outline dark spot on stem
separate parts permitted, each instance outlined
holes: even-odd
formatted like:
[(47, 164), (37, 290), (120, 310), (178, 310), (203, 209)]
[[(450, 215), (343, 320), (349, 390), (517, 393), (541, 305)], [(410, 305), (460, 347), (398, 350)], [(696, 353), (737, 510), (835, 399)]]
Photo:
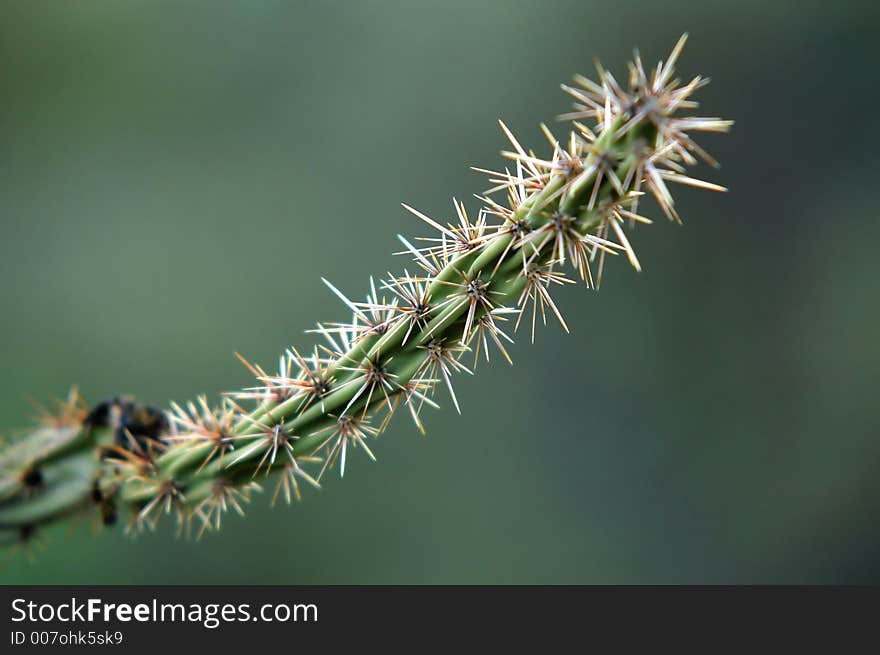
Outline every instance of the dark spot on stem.
[(26, 471), (22, 477), (22, 482), (25, 487), (32, 489), (39, 487), (43, 484), (43, 477), (38, 468), (31, 468)]

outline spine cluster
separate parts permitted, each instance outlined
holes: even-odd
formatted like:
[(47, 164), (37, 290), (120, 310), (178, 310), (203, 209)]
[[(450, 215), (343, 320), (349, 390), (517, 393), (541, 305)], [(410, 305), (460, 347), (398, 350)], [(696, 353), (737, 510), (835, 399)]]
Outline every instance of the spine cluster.
[(220, 527), (221, 517), (231, 509), (240, 513), (255, 492), (270, 483), (272, 500), (300, 498), (303, 486), (318, 487), (334, 468), (342, 475), (356, 450), (375, 460), (371, 445), (397, 411), (404, 411), (423, 432), (421, 413), (426, 406), (435, 407), (441, 389), (460, 412), (452, 380), (496, 351), (506, 360), (512, 332), (525, 325), (533, 340), (536, 326), (551, 317), (568, 327), (551, 293), (560, 286), (580, 281), (589, 288), (599, 287), (608, 257), (623, 255), (637, 271), (641, 265), (627, 233), (632, 224), (652, 222), (639, 213), (640, 201), (649, 193), (669, 220), (680, 222), (669, 184), (683, 184), (715, 191), (724, 188), (689, 176), (685, 169), (700, 160), (716, 163), (690, 136), (695, 132), (726, 132), (733, 122), (688, 114), (698, 106), (691, 96), (709, 81), (698, 76), (683, 84), (673, 72), (686, 39), (682, 36), (666, 61), (647, 72), (636, 52), (624, 86), (599, 65), (597, 82), (576, 76), (574, 85), (562, 87), (574, 99), (569, 136), (560, 141), (543, 125), (550, 153), (545, 159), (524, 148), (502, 122), (501, 126), (511, 145), (504, 170), (486, 171), (491, 185), (475, 215), (455, 200), (454, 219), (446, 224), (404, 205), (432, 231), (430, 235), (400, 242), (413, 262), (410, 270), (370, 282), (365, 300), (354, 300), (324, 280), (352, 314), (349, 322), (317, 324), (322, 343), (305, 352), (292, 347), (279, 358), (277, 371), (268, 372), (244, 360), (256, 382), (211, 404), (203, 397), (159, 415), (130, 401), (116, 401), (88, 411), (74, 395), (56, 413), (48, 415), (42, 428), (0, 452), (0, 526), (23, 536), (41, 523), (97, 506), (105, 524), (127, 509), (129, 530), (152, 529), (163, 514), (173, 515), (180, 529), (200, 533)]

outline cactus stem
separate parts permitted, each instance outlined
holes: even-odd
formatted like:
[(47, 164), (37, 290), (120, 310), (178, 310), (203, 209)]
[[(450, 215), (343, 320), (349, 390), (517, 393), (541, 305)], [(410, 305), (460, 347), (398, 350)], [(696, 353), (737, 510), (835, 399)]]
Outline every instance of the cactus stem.
[(161, 515), (174, 515), (178, 531), (189, 533), (197, 523), (196, 537), (220, 528), (222, 516), (231, 510), (241, 515), (264, 477), (277, 479), (271, 501), (301, 499), (301, 483), (317, 488), (332, 467), (344, 476), (351, 451), (360, 450), (375, 461), (371, 444), (403, 404), (420, 432), (425, 432), (420, 415), (425, 406), (436, 407), (436, 387), (444, 386), (458, 414), (463, 410), (452, 383), (456, 373), (469, 373), (496, 348), (510, 364), (508, 329), (527, 323), (534, 343), (537, 323), (553, 317), (567, 333), (570, 329), (551, 291), (574, 282), (561, 269), (567, 265), (588, 289), (600, 287), (608, 257), (622, 254), (636, 272), (643, 269), (630, 237), (632, 227), (652, 223), (638, 212), (643, 196), (651, 195), (669, 221), (682, 222), (669, 186), (678, 184), (718, 192), (726, 187), (694, 177), (686, 170), (700, 161), (718, 165), (692, 138), (694, 132), (728, 132), (733, 121), (687, 114), (698, 106), (692, 96), (709, 81), (699, 75), (681, 84), (673, 72), (687, 37), (683, 35), (667, 58), (648, 74), (636, 52), (624, 85), (598, 63), (598, 82), (579, 76), (562, 89), (575, 101), (572, 110), (561, 117), (572, 124), (567, 138), (559, 141), (545, 124), (540, 128), (552, 151), (546, 158), (526, 149), (503, 121), (498, 124), (510, 145), (503, 170), (475, 168), (488, 176), (489, 188), (476, 198), (482, 206), (474, 215), (455, 197), (451, 221), (444, 222), (403, 204), (432, 234), (411, 239), (397, 236), (418, 270), (377, 280), (371, 277), (364, 301), (353, 300), (327, 279), (321, 279), (352, 316), (349, 322), (320, 323), (311, 332), (324, 341), (308, 350), (286, 349), (274, 374), (238, 355), (256, 383), (226, 395), (214, 406), (204, 396), (162, 412), (121, 397), (87, 409), (76, 389), (53, 410), (39, 407), (38, 428), (0, 450), (0, 538), (17, 543), (31, 538), (38, 526), (97, 509), (104, 524), (113, 524), (118, 509), (128, 512), (128, 533), (154, 528)]

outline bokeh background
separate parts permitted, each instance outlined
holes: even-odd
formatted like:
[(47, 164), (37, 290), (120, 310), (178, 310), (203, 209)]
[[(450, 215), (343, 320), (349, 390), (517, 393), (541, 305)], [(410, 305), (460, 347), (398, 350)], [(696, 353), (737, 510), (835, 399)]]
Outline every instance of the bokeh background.
[(558, 295), (574, 334), (550, 325), (531, 348), (521, 333), (512, 370), (498, 361), (458, 384), (464, 417), (447, 408), (427, 415), (427, 439), (401, 417), (376, 445), (378, 464), (356, 455), (343, 482), (333, 479), (298, 506), (271, 510), (260, 497), (246, 520), (231, 518), (221, 533), (194, 543), (174, 539), (171, 526), (132, 542), (116, 532), (94, 539), (86, 527), (54, 529), (35, 564), (19, 556), (0, 573), (5, 583), (723, 583), (880, 582), (880, 338), (877, 104), (880, 12), (872, 3), (741, 0), (445, 2), (5, 2), (0, 10), (0, 345), (0, 431), (26, 426), (31, 414), (25, 398), (60, 395), (75, 381), (93, 402), (124, 391), (158, 404), (234, 388), (249, 382), (233, 351), (270, 366), (285, 345), (312, 343), (301, 331), (347, 314), (318, 281), (323, 274), (354, 296), (366, 291), (367, 274), (403, 268), (395, 235), (424, 233), (397, 204), (404, 200), (435, 216), (450, 216), (452, 195), (466, 199), (486, 186), (468, 165), (495, 165), (504, 142), (495, 121), (502, 116), (527, 144), (542, 145), (538, 125), (568, 107), (557, 86), (576, 72), (591, 73), (594, 55), (620, 73), (634, 45), (649, 61), (665, 55), (681, 31), (692, 32), (680, 72), (709, 74), (714, 82), (702, 95), (704, 112), (736, 119), (732, 135), (703, 139), (724, 168), (700, 173), (732, 188), (727, 195), (680, 191), (684, 229), (660, 222), (633, 235), (645, 270), (640, 276), (618, 261), (598, 293), (568, 287)]

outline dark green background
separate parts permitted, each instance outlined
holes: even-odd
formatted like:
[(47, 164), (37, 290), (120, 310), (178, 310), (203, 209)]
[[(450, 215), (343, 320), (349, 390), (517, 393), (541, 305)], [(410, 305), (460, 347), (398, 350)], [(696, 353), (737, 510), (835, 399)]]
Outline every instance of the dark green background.
[(61, 395), (75, 381), (93, 402), (124, 391), (157, 403), (235, 388), (249, 379), (231, 354), (237, 350), (268, 366), (286, 344), (310, 344), (302, 330), (347, 314), (318, 281), (323, 274), (354, 296), (366, 290), (367, 275), (403, 268), (395, 233), (425, 233), (399, 201), (446, 218), (452, 195), (466, 199), (486, 186), (468, 165), (497, 165), (504, 142), (494, 122), (502, 116), (527, 144), (542, 145), (538, 125), (568, 107), (557, 86), (576, 72), (591, 73), (594, 55), (619, 73), (636, 44), (649, 61), (664, 56), (682, 30), (693, 35), (680, 67), (683, 75), (708, 74), (715, 81), (702, 95), (704, 112), (736, 119), (732, 135), (702, 140), (725, 166), (700, 173), (732, 188), (726, 196), (686, 190), (677, 194), (686, 227), (660, 222), (633, 235), (645, 270), (639, 276), (618, 261), (599, 293), (569, 287), (557, 295), (574, 333), (550, 326), (531, 348), (521, 333), (512, 370), (498, 361), (458, 384), (464, 417), (447, 408), (426, 415), (430, 436), (422, 439), (403, 417), (376, 443), (377, 465), (356, 453), (344, 482), (334, 478), (299, 506), (270, 510), (260, 497), (246, 520), (230, 519), (222, 532), (194, 543), (174, 539), (170, 525), (133, 542), (117, 533), (93, 539), (86, 525), (54, 530), (35, 564), (19, 556), (1, 574), (5, 583), (645, 583), (880, 582), (880, 416), (876, 394), (880, 376), (877, 189), (878, 12), (871, 3), (739, 2), (446, 2), (248, 3), (6, 2), (0, 16), (0, 312), (0, 430), (11, 431), (30, 420), (25, 396)]

